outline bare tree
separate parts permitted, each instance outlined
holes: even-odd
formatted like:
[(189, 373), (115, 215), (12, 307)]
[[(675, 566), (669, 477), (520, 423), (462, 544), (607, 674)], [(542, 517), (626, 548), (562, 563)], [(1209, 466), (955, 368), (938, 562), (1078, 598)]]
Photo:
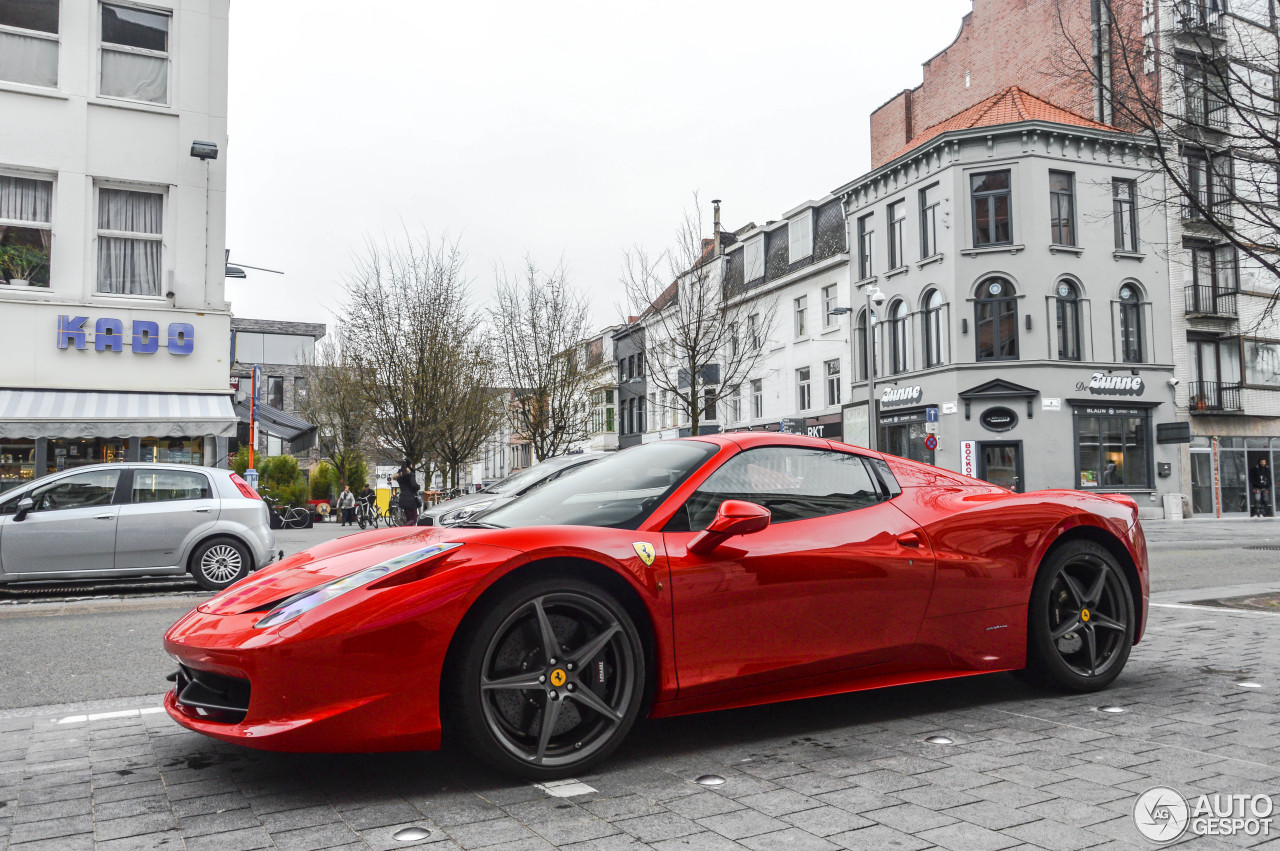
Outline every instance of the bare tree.
[(671, 400), (670, 404), (690, 421), (692, 435), (697, 435), (705, 413), (717, 407), (757, 369), (764, 356), (764, 344), (772, 330), (776, 314), (776, 299), (755, 295), (727, 286), (715, 240), (704, 238), (703, 221), (696, 194), (692, 211), (687, 211), (676, 231), (674, 244), (656, 255), (639, 245), (626, 252), (622, 282), (629, 312), (639, 316), (646, 329), (644, 365), (646, 381)]
[(352, 359), (345, 329), (341, 326), (317, 344), (313, 361), (303, 368), (308, 393), (300, 400), (299, 410), (302, 416), (317, 427), (316, 447), (322, 459), (329, 462), (336, 470), (341, 483), (355, 486), (363, 483), (354, 479), (361, 478), (372, 430), (361, 373)]
[(504, 416), (503, 395), (497, 388), (497, 364), (494, 358), (491, 341), (474, 330), (459, 329), (459, 334), (449, 353), (453, 368), (445, 372), (445, 384), (440, 390), (442, 398), (447, 400), (430, 436), (431, 453), (440, 463), (446, 486), (459, 488), (461, 467), (477, 458), (485, 438), (494, 432)]
[(497, 303), (491, 314), (504, 382), (511, 388), (514, 398), (508, 409), (512, 430), (527, 438), (538, 461), (560, 454), (589, 436), (588, 370), (578, 351), (588, 332), (588, 303), (569, 283), (562, 264), (545, 273), (529, 258), (519, 276), (497, 271)]
[(347, 336), (351, 364), (359, 371), (366, 410), (378, 445), (430, 472), (437, 462), (438, 431), (453, 401), (458, 370), (466, 369), (457, 356), (458, 341), (474, 335), (479, 323), (469, 305), (461, 251), (456, 241), (433, 242), (428, 236), (406, 237), (401, 241), (369, 241), (345, 279), (346, 291), (340, 317)]
[[(1280, 72), (1280, 37), (1267, 16), (1267, 24), (1252, 24), (1237, 15), (1224, 14), (1215, 0), (1184, 0), (1166, 7), (1175, 16), (1163, 32), (1156, 28), (1155, 5), (1138, 14), (1136, 0), (1095, 0), (1095, 32), (1107, 33), (1100, 39), (1079, 23), (1079, 3), (1057, 0), (1060, 26), (1067, 47), (1055, 72), (1066, 78), (1085, 82), (1097, 92), (1102, 116), (1115, 126), (1139, 134), (1169, 189), (1163, 202), (1177, 205), (1180, 217), (1211, 238), (1229, 244), (1280, 281), (1280, 174), (1280, 138), (1277, 134), (1277, 76)], [(1268, 311), (1274, 308), (1280, 287), (1274, 283)], [(1241, 9), (1260, 4), (1240, 2)]]

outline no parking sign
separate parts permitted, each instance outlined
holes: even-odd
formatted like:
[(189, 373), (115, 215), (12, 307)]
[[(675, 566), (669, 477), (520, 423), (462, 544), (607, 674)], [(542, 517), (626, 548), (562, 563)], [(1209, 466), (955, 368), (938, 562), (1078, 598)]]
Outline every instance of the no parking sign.
[(933, 434), (929, 434), (926, 438), (924, 444), (926, 449), (933, 452), (937, 447), (937, 437)]

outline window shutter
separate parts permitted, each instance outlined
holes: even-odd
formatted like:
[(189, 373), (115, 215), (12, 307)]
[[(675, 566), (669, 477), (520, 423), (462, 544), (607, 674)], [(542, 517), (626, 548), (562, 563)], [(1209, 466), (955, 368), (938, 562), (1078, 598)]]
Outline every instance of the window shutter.
[(744, 277), (746, 281), (752, 281), (764, 277), (764, 243), (763, 234), (747, 242), (745, 249), (745, 272)]
[(789, 238), (789, 259), (791, 263), (812, 255), (813, 251), (812, 226), (813, 217), (812, 209), (808, 209), (796, 218), (789, 220), (788, 224)]

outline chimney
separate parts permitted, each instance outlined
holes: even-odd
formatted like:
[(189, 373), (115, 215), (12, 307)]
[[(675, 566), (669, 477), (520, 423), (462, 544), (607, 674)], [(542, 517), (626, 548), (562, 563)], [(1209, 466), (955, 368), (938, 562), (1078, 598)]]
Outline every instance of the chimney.
[(714, 212), (714, 238), (713, 257), (718, 257), (722, 255), (721, 236), (720, 207), (721, 200), (717, 199), (712, 200)]

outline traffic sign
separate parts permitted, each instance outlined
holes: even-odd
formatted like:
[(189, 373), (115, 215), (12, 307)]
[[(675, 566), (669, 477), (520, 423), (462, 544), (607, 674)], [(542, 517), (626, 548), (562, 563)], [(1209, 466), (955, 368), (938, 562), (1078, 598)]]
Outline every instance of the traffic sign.
[(925, 422), (925, 428), (926, 434), (935, 435), (939, 433), (939, 423), (935, 422)]
[(926, 422), (939, 422), (939, 408), (936, 406), (929, 406), (925, 408)]
[(924, 445), (927, 450), (932, 451), (937, 448), (937, 438), (935, 434), (931, 434), (926, 437)]

